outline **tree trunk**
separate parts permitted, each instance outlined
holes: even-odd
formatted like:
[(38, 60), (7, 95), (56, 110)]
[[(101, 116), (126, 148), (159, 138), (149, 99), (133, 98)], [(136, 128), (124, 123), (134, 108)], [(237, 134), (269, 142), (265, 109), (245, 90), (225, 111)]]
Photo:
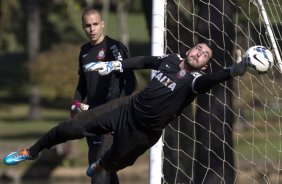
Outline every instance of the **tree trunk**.
[[(108, 16), (110, 8), (110, 0), (104, 0), (103, 3), (103, 9), (102, 13), (103, 19), (107, 26), (108, 18)], [(107, 27), (106, 25), (106, 29)], [(106, 33), (106, 30), (105, 31)]]
[[(28, 17), (27, 24), (28, 34), (27, 32), (28, 40), (28, 49), (30, 80), (31, 89), (30, 100), (30, 106), (29, 119), (33, 119), (32, 120), (41, 118), (40, 111), (40, 98), (38, 89), (37, 84), (32, 75), (32, 70), (37, 69), (33, 66), (36, 61), (37, 56), (39, 52), (40, 46), (40, 27), (41, 23), (40, 14), (40, 0), (27, 0), (27, 11)], [(39, 158), (32, 163), (28, 169), (24, 172), (22, 176), (22, 180), (33, 180), (31, 179), (40, 180), (44, 180), (48, 181), (53, 170), (57, 167), (63, 162), (67, 155), (70, 155), (71, 150), (72, 146), (70, 142), (61, 144), (51, 149), (45, 150), (41, 153)]]
[[(199, 107), (196, 112), (196, 139), (197, 147), (196, 154), (195, 171), (195, 183), (211, 184), (216, 183), (234, 183), (235, 179), (234, 174), (233, 149), (232, 131), (234, 115), (228, 107), (232, 107), (232, 82), (231, 80), (226, 82), (224, 86), (214, 87), (211, 92), (212, 95), (206, 95), (206, 94), (198, 96), (197, 101)], [(234, 47), (235, 31), (234, 24), (229, 20), (233, 18), (235, 5), (234, 7), (230, 1), (218, 0), (212, 2), (211, 6), (201, 1), (195, 2), (198, 5), (199, 15), (202, 19), (198, 19), (196, 31), (200, 33), (199, 41), (207, 41), (206, 38), (209, 38), (214, 41), (211, 44), (213, 48), (213, 58), (222, 64), (220, 67), (215, 62), (211, 62), (211, 67), (210, 71), (214, 72), (220, 70), (224, 66), (230, 66), (232, 63), (232, 55)], [(218, 48), (225, 48), (223, 50)]]
[(127, 48), (129, 45), (129, 35), (127, 19), (127, 9), (128, 1), (126, 0), (121, 0), (117, 2), (117, 19), (118, 25), (117, 23), (119, 35), (120, 36), (120, 40)]
[[(175, 120), (168, 126), (165, 129), (164, 140), (167, 146), (163, 146), (164, 157), (168, 159), (163, 160), (163, 170), (164, 180), (168, 183), (194, 183), (190, 180), (188, 181), (187, 175), (192, 177), (193, 169), (193, 159), (194, 145), (193, 140), (189, 139), (185, 135), (189, 135), (189, 137), (194, 137), (194, 122), (192, 122), (186, 118), (180, 117)], [(181, 11), (177, 5), (174, 1), (167, 1), (167, 29), (168, 29), (166, 37), (167, 47), (167, 54), (172, 53), (180, 53), (183, 57), (188, 49), (186, 45), (193, 46), (193, 33), (186, 30), (183, 26), (179, 26), (179, 22), (188, 27), (193, 27), (192, 22), (188, 20), (185, 16), (185, 12)], [(187, 117), (192, 117), (192, 107), (188, 106), (181, 112)], [(174, 130), (178, 130), (186, 134), (180, 134)], [(193, 6), (189, 4), (184, 7), (188, 8)], [(179, 169), (175, 169), (175, 165), (177, 165)], [(181, 150), (185, 152), (186, 154), (182, 154)], [(180, 169), (183, 172), (179, 172)]]
[(32, 74), (32, 70), (34, 70), (33, 63), (37, 61), (35, 61), (39, 51), (40, 47), (40, 26), (41, 28), (40, 21), (40, 4), (39, 6), (40, 1), (36, 0), (27, 0), (27, 35), (28, 51), (29, 69), (30, 79), (29, 77), (30, 87), (30, 107), (28, 117), (28, 119), (32, 120), (39, 119), (41, 118), (40, 111), (40, 98), (38, 88)]

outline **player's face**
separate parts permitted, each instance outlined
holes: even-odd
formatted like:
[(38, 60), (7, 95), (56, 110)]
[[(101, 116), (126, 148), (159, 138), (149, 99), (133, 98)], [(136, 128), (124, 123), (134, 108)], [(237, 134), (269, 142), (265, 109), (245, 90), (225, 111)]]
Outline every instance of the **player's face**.
[(206, 69), (207, 66), (209, 61), (212, 56), (212, 50), (204, 43), (199, 43), (192, 48), (186, 52), (186, 61), (189, 66), (194, 69), (198, 70), (202, 70)]
[(96, 13), (97, 14), (92, 14), (86, 15), (83, 17), (83, 21), (82, 25), (85, 33), (86, 35), (89, 39), (91, 43), (95, 45), (96, 44), (100, 43), (104, 38), (104, 23), (100, 15)]

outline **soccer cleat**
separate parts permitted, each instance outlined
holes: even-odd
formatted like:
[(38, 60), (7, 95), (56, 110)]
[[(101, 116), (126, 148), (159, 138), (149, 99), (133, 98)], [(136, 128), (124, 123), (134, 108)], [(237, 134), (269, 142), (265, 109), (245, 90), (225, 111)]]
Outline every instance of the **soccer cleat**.
[(9, 165), (15, 165), (23, 161), (28, 160), (33, 160), (37, 158), (32, 156), (31, 156), (28, 150), (27, 149), (23, 149), (17, 152), (12, 152), (5, 157), (4, 158), (3, 160), (4, 164)]
[(95, 173), (95, 170), (99, 169), (98, 170), (100, 169), (96, 167), (99, 167), (99, 160), (89, 165), (88, 169), (87, 167), (86, 175), (90, 177), (93, 177)]

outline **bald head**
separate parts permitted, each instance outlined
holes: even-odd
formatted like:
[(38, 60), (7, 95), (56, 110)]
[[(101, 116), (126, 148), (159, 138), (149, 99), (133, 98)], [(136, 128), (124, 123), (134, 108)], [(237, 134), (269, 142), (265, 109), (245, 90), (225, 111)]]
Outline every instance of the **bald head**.
[(88, 9), (84, 11), (82, 15), (82, 22), (84, 22), (85, 17), (92, 15), (96, 15), (97, 16), (102, 20), (103, 19), (100, 11), (99, 11), (95, 9)]

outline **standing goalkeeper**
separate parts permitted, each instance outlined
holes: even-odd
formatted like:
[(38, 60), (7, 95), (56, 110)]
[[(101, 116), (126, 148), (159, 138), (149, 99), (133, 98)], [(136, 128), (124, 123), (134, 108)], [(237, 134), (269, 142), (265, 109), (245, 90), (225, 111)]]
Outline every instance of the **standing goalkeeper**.
[[(79, 79), (71, 107), (71, 116), (74, 117), (77, 112), (81, 112), (83, 107), (82, 103), (87, 97), (87, 104), (91, 109), (110, 101), (113, 99), (118, 98), (122, 96), (129, 95), (134, 91), (136, 83), (134, 72), (130, 70), (122, 73), (114, 72), (106, 76), (99, 76), (97, 72), (89, 72), (85, 73), (83, 70), (83, 65), (96, 61), (123, 60), (128, 58), (128, 50), (123, 44), (109, 37), (104, 35), (104, 28), (105, 24), (99, 11), (92, 9), (87, 9), (82, 15), (82, 26), (85, 33), (89, 40), (86, 44), (82, 45), (79, 56)], [(109, 149), (112, 143), (112, 134), (103, 134), (105, 135), (88, 136), (86, 137), (89, 149), (88, 154), (88, 159), (89, 163), (92, 163), (99, 158), (108, 149)], [(117, 174), (114, 172), (111, 173), (107, 172), (101, 172), (90, 179), (92, 183), (114, 184), (119, 183)]]
[(105, 134), (110, 132), (114, 132), (114, 139), (111, 148), (96, 162), (90, 165), (85, 173), (89, 176), (93, 176), (102, 170), (113, 171), (117, 171), (133, 164), (137, 158), (157, 142), (162, 134), (162, 130), (174, 119), (180, 114), (184, 107), (190, 104), (195, 99), (198, 94), (207, 92), (214, 86), (219, 84), (236, 76), (243, 75), (246, 69), (246, 63), (244, 58), (241, 62), (241, 57), (237, 57), (238, 64), (234, 64), (233, 66), (211, 74), (205, 74), (201, 71), (206, 69), (212, 56), (212, 50), (206, 43), (200, 43), (188, 50), (184, 59), (180, 58), (178, 54), (172, 54), (162, 57), (146, 56), (134, 57), (123, 61), (101, 62), (86, 65), (86, 71), (97, 71), (101, 74), (107, 74), (114, 70), (125, 72), (128, 69), (153, 69), (157, 70), (151, 81), (145, 89), (133, 96), (120, 98), (88, 111), (80, 113), (72, 119), (63, 122), (46, 133), (33, 145), (29, 149), (25, 149), (20, 151), (11, 153), (4, 158), (4, 163), (10, 165), (16, 164), (22, 161), (35, 159), (42, 150), (69, 140), (79, 139), (92, 134)]

